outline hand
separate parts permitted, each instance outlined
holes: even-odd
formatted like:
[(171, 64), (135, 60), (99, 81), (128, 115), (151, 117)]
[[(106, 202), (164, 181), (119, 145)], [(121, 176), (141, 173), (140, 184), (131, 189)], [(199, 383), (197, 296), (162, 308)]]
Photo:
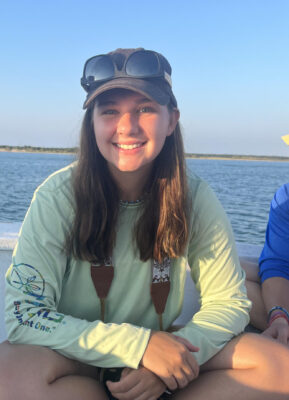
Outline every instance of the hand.
[(194, 357), (191, 353), (199, 351), (197, 347), (192, 345), (189, 341), (180, 337), (164, 332), (152, 332), (151, 336), (141, 362), (141, 364), (160, 378), (170, 390), (174, 390), (178, 388), (184, 388), (187, 384), (198, 376), (199, 372), (199, 367)]
[(264, 336), (270, 337), (274, 339), (283, 344), (288, 345), (289, 335), (289, 325), (287, 321), (283, 318), (276, 318), (272, 323), (263, 333)]
[(115, 382), (107, 381), (106, 383), (108, 388), (112, 395), (118, 399), (123, 400), (157, 400), (166, 389), (164, 383), (155, 375), (150, 371), (143, 367), (141, 367), (136, 370), (128, 368), (124, 368), (122, 372), (121, 378), (119, 382)]

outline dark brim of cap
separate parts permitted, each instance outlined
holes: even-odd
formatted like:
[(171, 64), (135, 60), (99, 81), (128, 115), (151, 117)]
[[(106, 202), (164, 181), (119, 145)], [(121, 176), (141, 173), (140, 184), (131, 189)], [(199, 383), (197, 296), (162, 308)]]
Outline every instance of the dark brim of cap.
[(176, 102), (175, 98), (173, 94), (170, 89), (170, 93), (164, 89), (160, 87), (155, 83), (150, 82), (149, 80), (133, 78), (117, 78), (104, 83), (93, 90), (88, 94), (85, 102), (83, 106), (84, 109), (100, 94), (112, 89), (120, 88), (135, 91), (162, 105), (168, 105), (171, 99), (176, 107)]

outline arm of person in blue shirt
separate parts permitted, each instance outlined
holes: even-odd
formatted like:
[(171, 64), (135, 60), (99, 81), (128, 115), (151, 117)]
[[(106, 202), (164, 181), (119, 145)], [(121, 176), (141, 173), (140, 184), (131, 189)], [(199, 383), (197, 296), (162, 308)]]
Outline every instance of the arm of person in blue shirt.
[[(266, 235), (266, 240), (264, 248), (260, 257), (260, 276), (262, 284), (262, 294), (267, 314), (274, 306), (280, 306), (289, 311), (289, 184), (282, 186), (276, 193), (272, 201)], [(270, 326), (264, 331), (264, 335), (270, 336), (287, 345), (289, 340), (289, 324), (285, 317), (280, 317), (273, 320)], [(270, 315), (274, 318), (279, 312), (282, 316), (282, 311), (277, 309)]]

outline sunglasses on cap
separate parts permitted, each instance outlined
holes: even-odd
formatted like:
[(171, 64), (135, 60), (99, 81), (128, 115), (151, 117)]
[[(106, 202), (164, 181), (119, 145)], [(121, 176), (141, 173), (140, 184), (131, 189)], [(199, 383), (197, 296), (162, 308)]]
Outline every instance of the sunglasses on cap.
[(121, 69), (119, 69), (113, 58), (108, 54), (95, 56), (87, 60), (84, 66), (83, 75), (81, 79), (81, 86), (88, 92), (93, 89), (95, 85), (104, 81), (110, 80), (123, 77), (137, 78), (141, 79), (150, 78), (162, 78), (168, 83), (171, 88), (172, 84), (170, 75), (166, 70), (164, 64), (165, 62), (159, 54), (153, 51), (147, 50), (137, 50), (128, 56), (123, 64)]

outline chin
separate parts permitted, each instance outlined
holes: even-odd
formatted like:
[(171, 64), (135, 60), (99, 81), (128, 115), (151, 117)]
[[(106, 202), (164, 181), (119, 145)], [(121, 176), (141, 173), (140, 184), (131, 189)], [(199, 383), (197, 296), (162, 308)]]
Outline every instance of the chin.
[(121, 167), (117, 169), (121, 172), (125, 172), (130, 173), (136, 172), (141, 168), (126, 168), (128, 167), (121, 168)]
[(114, 165), (113, 169), (114, 169), (119, 172), (128, 173), (142, 173), (146, 174), (149, 170), (150, 172), (151, 163), (140, 164), (142, 165), (137, 164), (133, 164), (129, 165), (128, 163), (123, 163), (125, 164)]
[(139, 170), (143, 169), (144, 165), (140, 165), (132, 164), (130, 165), (127, 163), (123, 164), (121, 164), (116, 167), (119, 171), (124, 172), (135, 172)]

